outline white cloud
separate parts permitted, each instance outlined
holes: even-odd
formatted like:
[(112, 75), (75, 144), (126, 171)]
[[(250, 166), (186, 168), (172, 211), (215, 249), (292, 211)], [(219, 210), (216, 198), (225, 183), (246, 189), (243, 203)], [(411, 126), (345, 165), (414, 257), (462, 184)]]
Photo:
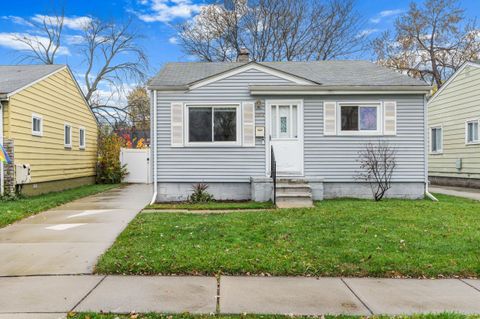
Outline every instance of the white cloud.
[[(44, 37), (32, 35), (28, 33), (0, 33), (0, 46), (6, 47), (14, 50), (25, 51), (30, 49), (28, 45), (17, 40), (17, 36), (18, 37), (35, 40), (33, 41), (38, 42), (46, 45), (48, 42), (48, 38)], [(57, 52), (58, 55), (70, 55), (70, 52), (68, 48), (61, 46)]]
[(178, 38), (174, 37), (170, 37), (168, 41), (170, 41), (168, 42), (175, 45), (178, 44)]
[(380, 12), (379, 15), (381, 17), (388, 17), (397, 15), (402, 13), (404, 11), (401, 9), (396, 9), (392, 10), (385, 10)]
[(8, 15), (9, 16), (4, 16), (0, 17), (4, 20), (7, 20), (14, 23), (15, 24), (26, 26), (32, 26), (32, 23), (27, 20), (23, 18), (18, 16)]
[(359, 32), (357, 36), (358, 37), (367, 37), (372, 34), (377, 32), (381, 30), (374, 28), (370, 28), (372, 29), (365, 29)]
[(145, 22), (169, 22), (173, 20), (178, 18), (187, 19), (191, 17), (195, 14), (199, 12), (202, 6), (194, 3), (190, 0), (139, 0), (139, 3), (144, 6), (148, 7), (148, 12), (137, 13), (138, 17)]
[(378, 13), (375, 17), (370, 19), (370, 22), (376, 24), (380, 23), (384, 17), (385, 18), (396, 16), (404, 12), (404, 10), (400, 9), (393, 9), (391, 10), (384, 10)]
[(68, 44), (72, 45), (79, 44), (83, 43), (84, 39), (82, 36), (78, 35), (66, 35), (65, 38), (65, 42)]
[[(73, 17), (69, 17), (65, 16), (63, 21), (64, 27), (74, 30), (82, 30), (88, 23), (92, 21), (92, 18), (87, 16)], [(34, 21), (38, 23), (43, 23), (44, 21), (48, 24), (52, 24), (56, 22), (56, 17), (52, 16), (43, 15), (37, 14), (31, 19)]]

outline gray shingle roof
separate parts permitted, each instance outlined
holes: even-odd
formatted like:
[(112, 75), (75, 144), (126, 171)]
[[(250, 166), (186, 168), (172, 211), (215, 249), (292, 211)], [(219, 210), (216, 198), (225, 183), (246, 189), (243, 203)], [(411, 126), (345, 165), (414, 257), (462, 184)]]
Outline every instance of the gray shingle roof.
[(49, 74), (66, 66), (64, 65), (0, 65), (0, 94), (7, 94), (15, 91), (35, 81), (36, 81)]
[[(428, 85), (423, 81), (419, 80), (378, 65), (368, 61), (354, 60), (338, 60), (334, 61), (289, 62), (260, 62), (260, 64), (303, 78), (322, 85), (355, 86), (423, 86)], [(246, 63), (230, 62), (176, 62), (174, 63), (167, 63), (149, 83), (150, 88), (151, 87), (185, 86), (211, 76), (237, 68)]]

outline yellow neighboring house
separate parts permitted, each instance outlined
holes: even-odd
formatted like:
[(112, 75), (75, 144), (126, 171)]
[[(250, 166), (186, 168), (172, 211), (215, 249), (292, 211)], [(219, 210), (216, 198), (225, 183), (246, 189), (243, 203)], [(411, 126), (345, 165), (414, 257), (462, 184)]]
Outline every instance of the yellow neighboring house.
[(16, 178), (8, 178), (8, 164), (3, 168), (2, 175), (5, 186), (14, 180), (24, 194), (30, 195), (65, 189), (95, 182), (98, 131), (97, 122), (79, 86), (67, 65), (17, 65), (15, 66), (0, 66), (0, 99), (1, 103), (0, 130), (0, 142), (9, 148), (13, 143), (14, 165)]

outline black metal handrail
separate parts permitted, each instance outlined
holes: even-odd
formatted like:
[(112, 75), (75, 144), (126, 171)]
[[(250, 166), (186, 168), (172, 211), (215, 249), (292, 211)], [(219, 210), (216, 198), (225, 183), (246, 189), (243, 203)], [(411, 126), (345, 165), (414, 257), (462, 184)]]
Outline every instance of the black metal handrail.
[(274, 151), (273, 146), (271, 146), (271, 150), (270, 163), (271, 172), (270, 177), (272, 178), (273, 182), (273, 203), (275, 206), (276, 202), (276, 182), (277, 178), (276, 163)]

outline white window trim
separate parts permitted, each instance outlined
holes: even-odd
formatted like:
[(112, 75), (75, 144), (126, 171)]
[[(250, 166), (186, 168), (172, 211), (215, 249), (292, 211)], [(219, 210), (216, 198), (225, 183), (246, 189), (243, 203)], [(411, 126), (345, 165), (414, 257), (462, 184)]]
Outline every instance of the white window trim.
[[(66, 148), (70, 148), (71, 150), (72, 146), (72, 125), (68, 123), (64, 123), (64, 132), (63, 136), (64, 142), (64, 147)], [(66, 144), (65, 141), (65, 133), (67, 125), (70, 129), (69, 136), (70, 144)]]
[[(33, 113), (32, 114), (32, 123), (31, 121), (32, 127), (32, 135), (35, 136), (43, 136), (43, 117), (40, 115)], [(36, 119), (40, 120), (40, 131), (34, 131), (33, 124), (34, 119)]]
[[(185, 104), (184, 111), (184, 145), (188, 147), (238, 147), (242, 145), (242, 125), (243, 121), (241, 109), (241, 103), (227, 103), (229, 102), (222, 103), (218, 102), (212, 103), (207, 103), (204, 102), (200, 103), (189, 103)], [(220, 141), (204, 142), (189, 142), (189, 108), (206, 108), (204, 107), (221, 108), (236, 108), (236, 132), (237, 134), (235, 142), (224, 142)]]
[[(429, 131), (429, 153), (433, 155), (439, 155), (443, 154), (443, 148), (444, 136), (443, 125), (433, 125), (435, 126), (430, 126)], [(438, 150), (434, 151), (432, 149), (433, 144), (431, 143), (433, 142), (432, 137), (432, 130), (435, 129), (440, 129), (441, 131), (441, 140), (440, 147)]]
[[(337, 102), (337, 119), (336, 117), (337, 125), (337, 135), (342, 136), (379, 136), (383, 135), (383, 103), (380, 101), (364, 101), (358, 102), (346, 101)], [(373, 131), (362, 130), (354, 131), (342, 131), (341, 126), (341, 106), (356, 106), (360, 107), (364, 106), (377, 107), (377, 130)], [(360, 127), (360, 121), (359, 124)]]
[(480, 135), (479, 138), (477, 141), (468, 142), (468, 124), (471, 123), (477, 122), (478, 124), (479, 136), (480, 134), (480, 120), (476, 118), (474, 119), (467, 119), (465, 122), (465, 145), (476, 145), (480, 144)]
[[(86, 129), (84, 127), (80, 127), (78, 132), (79, 132), (79, 149), (84, 150), (86, 149)], [(80, 133), (83, 129), (84, 135), (84, 144), (82, 145), (80, 144), (81, 142), (81, 133)]]

